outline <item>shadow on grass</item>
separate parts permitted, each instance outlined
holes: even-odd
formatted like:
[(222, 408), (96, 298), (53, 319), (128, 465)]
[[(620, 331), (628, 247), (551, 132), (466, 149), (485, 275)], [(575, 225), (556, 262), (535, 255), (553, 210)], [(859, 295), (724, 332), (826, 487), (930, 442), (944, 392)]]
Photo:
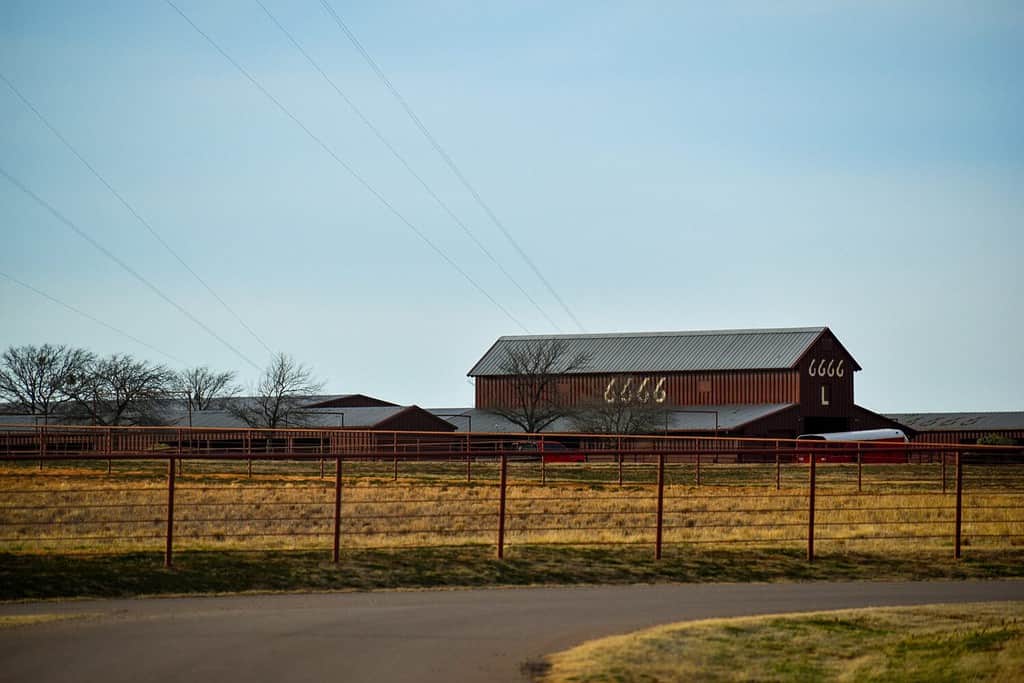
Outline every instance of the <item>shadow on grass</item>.
[(574, 547), (516, 547), (507, 552), (505, 560), (494, 559), (492, 547), (475, 547), (349, 551), (336, 566), (324, 552), (268, 552), (184, 551), (175, 555), (174, 568), (164, 568), (161, 553), (74, 556), (64, 555), (0, 554), (0, 600), (81, 597), (123, 597), (144, 595), (263, 591), (306, 591), (417, 588), (677, 582), (760, 582), (841, 580), (922, 580), (1024, 577), (1024, 550), (976, 551), (957, 563), (945, 553), (889, 555), (850, 552), (821, 556), (809, 564), (800, 550), (707, 550), (698, 552), (676, 547), (660, 562), (653, 559), (649, 549), (617, 549)]

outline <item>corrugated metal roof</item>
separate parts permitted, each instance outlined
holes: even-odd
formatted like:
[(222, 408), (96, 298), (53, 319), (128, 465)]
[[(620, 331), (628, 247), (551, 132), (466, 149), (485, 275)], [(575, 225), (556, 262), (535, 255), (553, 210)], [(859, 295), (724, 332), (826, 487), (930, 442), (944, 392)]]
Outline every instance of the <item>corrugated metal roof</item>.
[[(668, 410), (668, 432), (705, 432), (712, 433), (715, 429), (717, 415), (718, 430), (723, 432), (732, 430), (795, 405), (790, 403), (773, 404), (748, 404), (675, 406)], [(522, 433), (522, 428), (496, 413), (487, 410), (471, 408), (432, 408), (428, 411), (445, 419), (455, 425), (460, 432), (495, 433)], [(551, 433), (571, 433), (577, 430), (571, 418), (560, 418), (543, 431)]]
[(711, 432), (715, 430), (716, 416), (719, 431), (730, 431), (796, 405), (792, 403), (780, 403), (776, 404), (742, 404), (689, 406), (673, 407), (669, 415), (669, 431), (700, 431)]
[(918, 432), (955, 431), (1009, 431), (1024, 430), (1024, 412), (956, 412), (947, 413), (886, 414), (888, 418), (904, 424)]
[[(496, 413), (482, 409), (468, 408), (427, 408), (428, 412), (438, 416), (456, 426), (457, 431), (462, 432), (485, 433), (523, 433), (522, 428)], [(571, 421), (566, 418), (560, 418), (542, 431), (554, 433), (574, 431)]]
[(566, 362), (581, 353), (588, 354), (591, 360), (585, 368), (574, 370), (573, 374), (636, 372), (666, 372), (776, 369), (792, 367), (826, 328), (822, 327), (796, 328), (564, 335), (502, 336), (469, 372), (469, 376), (503, 375), (500, 365), (506, 360), (508, 350), (545, 340), (563, 340), (566, 344)]
[[(407, 409), (401, 406), (389, 406), (387, 407), (356, 407), (339, 410), (302, 409), (301, 414), (301, 427), (314, 428), (337, 428), (343, 425), (347, 428), (372, 427), (386, 419), (390, 418)], [(218, 428), (247, 427), (246, 423), (225, 410), (209, 410), (192, 412), (192, 426), (197, 427), (214, 427)], [(188, 425), (188, 415), (179, 415), (175, 421), (178, 426)]]

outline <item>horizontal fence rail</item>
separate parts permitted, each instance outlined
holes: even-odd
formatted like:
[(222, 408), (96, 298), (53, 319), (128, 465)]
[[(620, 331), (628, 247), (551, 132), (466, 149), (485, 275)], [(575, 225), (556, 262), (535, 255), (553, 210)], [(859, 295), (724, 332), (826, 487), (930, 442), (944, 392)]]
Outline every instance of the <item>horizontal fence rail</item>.
[(1024, 454), (1019, 447), (807, 442), (787, 440), (600, 435), (530, 435), (314, 430), (45, 427), (28, 426), (0, 433), (0, 553), (98, 553), (162, 550), (169, 567), (177, 550), (324, 550), (336, 561), (346, 549), (492, 546), (498, 558), (516, 546), (649, 546), (656, 559), (669, 547), (692, 551), (721, 546), (804, 548), (810, 561), (822, 549), (862, 548), (884, 552), (946, 549), (956, 559), (968, 548), (1024, 548)]

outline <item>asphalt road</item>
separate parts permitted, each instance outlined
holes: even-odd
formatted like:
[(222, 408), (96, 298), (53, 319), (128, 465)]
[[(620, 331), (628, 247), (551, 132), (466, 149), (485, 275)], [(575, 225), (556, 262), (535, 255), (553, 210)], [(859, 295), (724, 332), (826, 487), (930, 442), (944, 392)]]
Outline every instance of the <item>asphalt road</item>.
[(544, 588), (218, 597), (0, 604), (0, 617), (23, 614), (64, 614), (78, 618), (0, 629), (0, 681), (115, 683), (121, 681), (245, 682), (320, 681), (445, 681), (523, 681), (521, 663), (593, 638), (630, 631), (661, 623), (702, 618), (855, 607), (973, 601), (1024, 600), (1024, 581), (982, 582), (746, 584)]

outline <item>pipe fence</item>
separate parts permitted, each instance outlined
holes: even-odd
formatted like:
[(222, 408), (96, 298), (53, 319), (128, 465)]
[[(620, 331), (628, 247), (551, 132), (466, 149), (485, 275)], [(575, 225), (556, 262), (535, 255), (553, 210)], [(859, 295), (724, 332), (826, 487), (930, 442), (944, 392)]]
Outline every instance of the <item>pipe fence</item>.
[(0, 553), (101, 554), (160, 549), (169, 567), (178, 550), (324, 550), (335, 562), (346, 549), (492, 546), (498, 559), (515, 546), (648, 546), (659, 560), (666, 546), (700, 551), (721, 546), (804, 548), (810, 562), (823, 547), (832, 553), (854, 548), (901, 554), (946, 549), (954, 560), (970, 549), (1024, 548), (1024, 456), (1020, 448), (942, 445), (797, 442), (793, 441), (587, 435), (482, 435), (322, 430), (241, 430), (66, 428), (45, 427), (0, 432)]

